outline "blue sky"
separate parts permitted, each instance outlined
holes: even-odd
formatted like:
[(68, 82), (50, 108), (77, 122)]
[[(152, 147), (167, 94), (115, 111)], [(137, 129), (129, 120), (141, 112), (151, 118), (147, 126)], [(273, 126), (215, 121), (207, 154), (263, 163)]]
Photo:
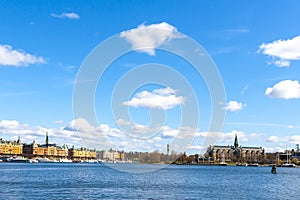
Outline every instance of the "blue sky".
[[(210, 135), (215, 137), (214, 133), (207, 133), (212, 114), (211, 97), (205, 81), (186, 60), (171, 53), (158, 49), (164, 45), (171, 45), (173, 41), (180, 40), (183, 35), (199, 43), (214, 62), (223, 81), (227, 99), (218, 105), (226, 114), (223, 128), (219, 131), (217, 144), (232, 144), (235, 133), (240, 139), (240, 144), (244, 146), (263, 146), (268, 151), (283, 150), (288, 147), (293, 148), (300, 143), (300, 46), (299, 1), (265, 1), (257, 3), (234, 1), (227, 2), (215, 1), (65, 1), (58, 2), (46, 1), (1, 1), (0, 13), (0, 137), (7, 139), (15, 139), (20, 135), (23, 141), (29, 143), (34, 139), (42, 143), (47, 130), (53, 142), (107, 148), (111, 146), (118, 149), (147, 151), (158, 150), (164, 151), (165, 144), (172, 143), (171, 148), (178, 151), (184, 149), (191, 153), (205, 150), (204, 139)], [(74, 82), (90, 53), (114, 35), (134, 50), (121, 56), (110, 65), (102, 76), (95, 92), (95, 111), (98, 122), (97, 126), (83, 117), (74, 116), (73, 103)], [(168, 79), (174, 85), (160, 84), (141, 84), (133, 90), (129, 91), (129, 83), (146, 80), (151, 77)], [(193, 108), (187, 112), (194, 112), (193, 97), (197, 100), (198, 117), (199, 123), (195, 126), (189, 117), (182, 119), (182, 110)], [(130, 77), (130, 72), (137, 73), (136, 69), (147, 64), (155, 70), (126, 80), (126, 76)], [(171, 70), (174, 76), (161, 73), (163, 69)], [(187, 142), (181, 138), (180, 134), (189, 135)], [(142, 48), (146, 46), (149, 50), (137, 49), (135, 45)], [(116, 95), (118, 86), (123, 93)], [(177, 75), (183, 76), (187, 83), (182, 79), (178, 79)], [(81, 141), (76, 129), (85, 140)], [(113, 52), (119, 47), (111, 46)], [(181, 127), (181, 119), (185, 124)], [(88, 139), (93, 137), (93, 143)], [(145, 34), (140, 38), (139, 33)]]

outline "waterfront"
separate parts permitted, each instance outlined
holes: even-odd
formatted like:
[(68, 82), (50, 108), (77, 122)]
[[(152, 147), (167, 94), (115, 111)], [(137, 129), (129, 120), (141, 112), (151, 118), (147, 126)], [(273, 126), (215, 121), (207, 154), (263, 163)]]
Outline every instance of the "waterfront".
[[(67, 163), (63, 164), (55, 163), (41, 163), (37, 164), (19, 163), (0, 163), (1, 180), (0, 185), (1, 199), (298, 199), (300, 194), (300, 170), (297, 168), (277, 168), (278, 175), (270, 174), (271, 167), (237, 167), (207, 166), (173, 165), (168, 166), (159, 170), (147, 173), (126, 173), (115, 170), (102, 164), (97, 164), (87, 163), (79, 164)], [(158, 165), (138, 164), (110, 164), (129, 169), (156, 169)]]

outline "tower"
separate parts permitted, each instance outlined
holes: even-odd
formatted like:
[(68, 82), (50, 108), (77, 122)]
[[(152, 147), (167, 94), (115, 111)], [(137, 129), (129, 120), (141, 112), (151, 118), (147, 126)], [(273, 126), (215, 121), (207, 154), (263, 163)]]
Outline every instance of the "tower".
[(21, 144), (20, 136), (18, 136), (17, 144), (21, 145), (19, 144)]
[(170, 145), (168, 143), (167, 145), (167, 155), (169, 155), (169, 149)]
[(238, 148), (239, 144), (238, 143), (237, 134), (235, 134), (234, 147), (236, 150)]
[(46, 132), (46, 138), (45, 143), (48, 148), (49, 143), (48, 134), (48, 132)]

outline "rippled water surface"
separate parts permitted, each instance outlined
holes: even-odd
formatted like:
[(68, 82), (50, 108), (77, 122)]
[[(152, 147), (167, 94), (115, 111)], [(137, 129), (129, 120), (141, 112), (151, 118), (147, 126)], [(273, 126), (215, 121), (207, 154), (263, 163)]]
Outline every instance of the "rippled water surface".
[(131, 169), (136, 172), (140, 172), (144, 169), (153, 172), (143, 173), (134, 173), (122, 172), (101, 164), (84, 163), (80, 164), (40, 163), (36, 164), (0, 163), (0, 171), (1, 175), (0, 188), (0, 199), (269, 199), (300, 199), (300, 168), (277, 168), (278, 173), (274, 175), (270, 173), (271, 167), (233, 167), (211, 166), (195, 166), (171, 165), (158, 170), (156, 165), (128, 164), (111, 164), (111, 166), (117, 165), (127, 171)]

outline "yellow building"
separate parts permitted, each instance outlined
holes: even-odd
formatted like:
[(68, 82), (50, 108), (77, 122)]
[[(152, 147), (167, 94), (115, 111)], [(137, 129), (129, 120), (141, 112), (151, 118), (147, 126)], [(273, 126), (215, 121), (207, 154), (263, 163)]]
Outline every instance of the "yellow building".
[(22, 155), (23, 147), (23, 145), (22, 145), (19, 137), (17, 141), (4, 141), (1, 137), (0, 142), (0, 155)]
[(33, 143), (28, 145), (26, 144), (23, 145), (23, 155), (29, 158), (46, 157), (52, 159), (63, 158), (67, 158), (68, 156), (68, 149), (66, 145), (64, 145), (61, 147), (60, 147), (55, 144), (49, 144), (48, 132), (47, 134), (46, 132), (46, 137), (45, 144), (41, 145), (38, 145), (34, 140)]
[(86, 148), (83, 148), (75, 149), (73, 146), (70, 150), (69, 148), (69, 156), (68, 154), (69, 159), (76, 160), (83, 160), (96, 159), (96, 150), (90, 150)]

